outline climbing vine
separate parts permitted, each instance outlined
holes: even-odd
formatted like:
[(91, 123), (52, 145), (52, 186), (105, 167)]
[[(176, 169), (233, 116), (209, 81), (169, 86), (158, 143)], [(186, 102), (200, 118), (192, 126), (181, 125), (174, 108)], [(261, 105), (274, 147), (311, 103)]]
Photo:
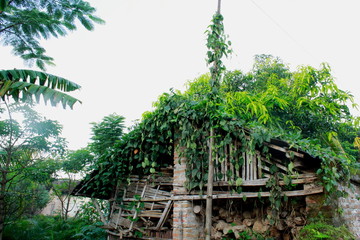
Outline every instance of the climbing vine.
[[(210, 74), (203, 75), (189, 83), (188, 90), (184, 92), (174, 91), (161, 95), (155, 104), (153, 111), (144, 113), (142, 120), (120, 139), (116, 144), (99, 162), (94, 172), (85, 179), (89, 193), (105, 196), (114, 189), (117, 183), (114, 179), (122, 183), (129, 181), (129, 176), (133, 174), (145, 175), (154, 174), (161, 168), (173, 165), (173, 158), (175, 142), (181, 149), (180, 154), (188, 159), (187, 178), (187, 189), (203, 189), (208, 178), (209, 136), (209, 128), (214, 127), (214, 143), (219, 165), (225, 156), (230, 156), (230, 162), (238, 169), (244, 164), (243, 153), (259, 151), (267, 157), (269, 151), (263, 144), (277, 137), (289, 143), (289, 148), (301, 149), (320, 161), (321, 165), (317, 172), (327, 193), (332, 196), (341, 194), (337, 187), (339, 183), (348, 181), (351, 168), (356, 165), (357, 150), (353, 143), (359, 132), (356, 119), (350, 115), (347, 102), (353, 102), (352, 95), (337, 88), (331, 76), (329, 67), (325, 64), (319, 69), (304, 66), (293, 72), (278, 60), (267, 55), (256, 59), (253, 72), (245, 73), (238, 71), (227, 71), (221, 81), (215, 82)], [(284, 175), (277, 175), (274, 167), (274, 178), (270, 179), (267, 186), (271, 192), (270, 200), (274, 210), (278, 209), (282, 196), (278, 181), (282, 180), (291, 186), (291, 178)], [(231, 176), (229, 172), (215, 174), (227, 174), (240, 193), (242, 179)], [(214, 105), (211, 101), (212, 85), (216, 86), (218, 99)], [(210, 57), (220, 56), (214, 52), (208, 53), (210, 64)], [(225, 47), (222, 54), (229, 53)], [(218, 20), (223, 19), (215, 15)], [(235, 141), (237, 148), (233, 147)]]

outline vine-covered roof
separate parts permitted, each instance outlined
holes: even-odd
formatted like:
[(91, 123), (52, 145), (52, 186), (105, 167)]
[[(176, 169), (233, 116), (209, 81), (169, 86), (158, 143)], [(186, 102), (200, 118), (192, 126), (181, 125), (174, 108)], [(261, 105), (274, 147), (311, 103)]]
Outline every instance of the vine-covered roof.
[(125, 182), (131, 174), (145, 175), (155, 173), (159, 168), (173, 165), (174, 141), (185, 148), (182, 154), (189, 159), (192, 166), (198, 166), (202, 173), (192, 177), (193, 184), (189, 187), (199, 187), (207, 175), (208, 143), (210, 126), (215, 128), (215, 145), (218, 149), (236, 139), (243, 142), (241, 151), (268, 151), (265, 142), (270, 142), (306, 153), (313, 158), (321, 159), (321, 166), (317, 172), (321, 178), (327, 192), (334, 192), (338, 182), (347, 179), (358, 153), (352, 143), (358, 135), (357, 119), (351, 116), (348, 106), (349, 102), (355, 104), (350, 93), (338, 89), (331, 74), (329, 66), (325, 64), (318, 69), (307, 66), (300, 67), (295, 71), (291, 71), (281, 60), (269, 56), (261, 55), (256, 57), (253, 70), (246, 74), (240, 71), (228, 71), (219, 85), (219, 99), (212, 101), (208, 96), (210, 89), (210, 75), (206, 73), (188, 84), (188, 88), (185, 92), (171, 91), (160, 96), (154, 107), (153, 111), (144, 113), (141, 121), (137, 124), (104, 156), (100, 158), (95, 171), (86, 177), (77, 189), (94, 196), (107, 198), (118, 181)]

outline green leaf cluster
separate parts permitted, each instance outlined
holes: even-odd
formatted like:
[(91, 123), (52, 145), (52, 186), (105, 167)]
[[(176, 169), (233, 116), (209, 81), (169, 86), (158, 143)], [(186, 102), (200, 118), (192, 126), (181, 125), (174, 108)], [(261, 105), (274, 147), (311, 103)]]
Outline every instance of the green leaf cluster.
[(50, 101), (51, 105), (55, 106), (60, 102), (65, 109), (68, 105), (71, 109), (76, 102), (82, 103), (79, 100), (67, 94), (67, 92), (71, 92), (82, 88), (77, 84), (61, 77), (60, 77), (42, 72), (30, 70), (21, 70), (16, 69), (12, 70), (0, 70), (0, 98), (4, 101), (6, 97), (11, 97), (14, 101), (33, 102), (35, 97), (36, 102), (39, 102), (41, 97), (46, 103)]

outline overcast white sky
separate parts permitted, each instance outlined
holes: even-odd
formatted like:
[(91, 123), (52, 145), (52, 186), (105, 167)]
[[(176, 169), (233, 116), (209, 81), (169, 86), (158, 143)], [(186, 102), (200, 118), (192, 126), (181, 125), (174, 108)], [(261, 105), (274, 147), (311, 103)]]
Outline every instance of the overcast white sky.
[[(142, 113), (151, 109), (152, 104), (162, 92), (168, 92), (170, 88), (183, 89), (186, 82), (208, 71), (205, 61), (206, 48), (205, 43), (206, 37), (204, 33), (217, 6), (217, 0), (107, 0), (99, 1), (91, 0), (90, 3), (97, 8), (99, 16), (106, 21), (106, 25), (98, 25), (93, 33), (80, 29), (64, 38), (50, 40), (44, 43), (49, 55), (55, 58), (56, 67), (48, 67), (48, 72), (71, 80), (81, 85), (83, 90), (73, 95), (83, 100), (83, 104), (74, 106), (74, 110), (46, 107), (40, 109), (48, 118), (57, 120), (64, 126), (63, 135), (68, 140), (70, 149), (82, 148), (89, 142), (91, 122), (98, 122), (105, 116), (114, 112), (126, 117), (126, 123), (129, 127), (134, 120), (141, 118)], [(233, 44), (234, 55), (226, 63), (228, 69), (238, 69), (250, 71), (255, 54), (271, 54), (279, 57), (293, 69), (300, 65), (308, 65), (319, 67), (321, 62), (327, 62), (331, 66), (338, 85), (341, 89), (350, 91), (355, 96), (356, 102), (360, 103), (359, 57), (360, 53), (360, 0), (222, 0), (222, 13), (225, 19), (225, 30)], [(11, 49), (0, 46), (0, 69), (27, 68), (20, 59), (11, 55)]]

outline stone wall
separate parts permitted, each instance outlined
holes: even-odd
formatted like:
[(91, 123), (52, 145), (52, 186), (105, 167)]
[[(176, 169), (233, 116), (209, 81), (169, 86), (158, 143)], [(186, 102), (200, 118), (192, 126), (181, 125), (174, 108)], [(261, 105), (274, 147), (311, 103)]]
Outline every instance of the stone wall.
[[(252, 230), (259, 233), (266, 231), (270, 231), (270, 236), (281, 239), (295, 239), (299, 231), (306, 223), (306, 219), (318, 216), (320, 214), (326, 218), (333, 219), (336, 208), (335, 206), (324, 205), (325, 196), (323, 194), (307, 195), (304, 199), (293, 206), (287, 204), (289, 209), (284, 209), (281, 213), (280, 226), (271, 227), (268, 221), (268, 216), (269, 212), (264, 205), (260, 213), (257, 205), (248, 207), (246, 211), (224, 211), (223, 207), (225, 203), (214, 203), (214, 211), (212, 231), (213, 239), (222, 239), (230, 229), (236, 234), (237, 231)], [(194, 202), (185, 201), (175, 201), (173, 208), (173, 240), (180, 240), (186, 239), (190, 240), (200, 240), (205, 239), (204, 226), (204, 214), (194, 214)], [(354, 235), (360, 240), (360, 186), (353, 185), (354, 190), (345, 189), (350, 195), (346, 198), (341, 198), (338, 203), (339, 207), (343, 209), (343, 213), (340, 219), (340, 224), (345, 224)], [(186, 177), (186, 158), (180, 157), (177, 151), (174, 154), (174, 171), (173, 194), (179, 196), (189, 194), (185, 187)], [(234, 200), (235, 205), (239, 204), (243, 208), (242, 200)], [(223, 217), (220, 212), (228, 212)], [(234, 226), (240, 228), (235, 230)]]
[(351, 188), (353, 188), (353, 190), (348, 188), (343, 189), (349, 194), (346, 198), (340, 198), (338, 203), (340, 208), (343, 210), (342, 214), (340, 218), (343, 222), (349, 229), (357, 238), (357, 240), (360, 240), (360, 187), (354, 184), (351, 184)]

